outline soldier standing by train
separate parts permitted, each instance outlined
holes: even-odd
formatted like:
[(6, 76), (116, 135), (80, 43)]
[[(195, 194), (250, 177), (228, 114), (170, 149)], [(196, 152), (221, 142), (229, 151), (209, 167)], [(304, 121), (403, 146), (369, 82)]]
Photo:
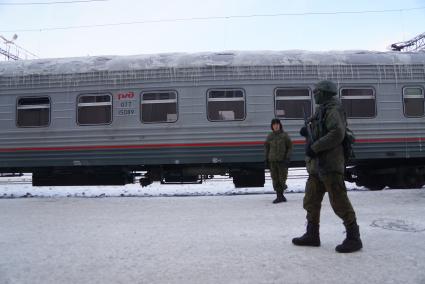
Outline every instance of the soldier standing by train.
[(300, 134), (307, 138), (306, 149), (306, 165), (309, 175), (306, 185), (303, 206), (307, 213), (307, 225), (306, 232), (303, 236), (292, 239), (293, 245), (304, 246), (320, 246), (319, 228), (321, 204), (324, 194), (328, 192), (330, 203), (336, 215), (341, 218), (346, 229), (346, 238), (340, 245), (336, 246), (336, 252), (347, 253), (357, 251), (362, 248), (362, 244), (354, 210), (348, 197), (344, 181), (345, 160), (343, 142), (346, 132), (347, 123), (345, 113), (339, 100), (334, 97), (337, 93), (337, 87), (333, 82), (325, 80), (319, 82), (313, 91), (315, 103), (319, 105), (310, 121), (300, 130)]
[(274, 189), (276, 193), (276, 198), (272, 203), (279, 203), (287, 201), (284, 195), (283, 196), (284, 191), (287, 187), (286, 183), (290, 158), (292, 151), (292, 142), (288, 134), (284, 130), (280, 121), (281, 120), (274, 118), (271, 122), (271, 126), (272, 132), (268, 135), (264, 145), (265, 145), (265, 167), (269, 166)]

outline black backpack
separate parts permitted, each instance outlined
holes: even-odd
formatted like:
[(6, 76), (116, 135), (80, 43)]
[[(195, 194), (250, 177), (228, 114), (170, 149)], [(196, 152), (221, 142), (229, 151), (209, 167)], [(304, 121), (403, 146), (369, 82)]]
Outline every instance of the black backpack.
[(355, 142), (355, 136), (352, 130), (347, 127), (346, 126), (345, 136), (342, 142), (343, 149), (344, 151), (344, 155), (345, 161), (346, 163), (355, 157), (353, 146), (353, 145)]

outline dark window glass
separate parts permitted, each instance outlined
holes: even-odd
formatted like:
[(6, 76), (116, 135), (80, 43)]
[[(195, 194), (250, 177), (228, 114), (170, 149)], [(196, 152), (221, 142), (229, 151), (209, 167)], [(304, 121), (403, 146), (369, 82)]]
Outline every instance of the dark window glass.
[(98, 103), (107, 102), (111, 102), (111, 98), (110, 95), (83, 95), (79, 97), (79, 103)]
[(50, 119), (50, 99), (47, 97), (31, 97), (27, 98), (19, 98), (17, 104), (17, 123), (18, 127), (44, 127), (49, 125)]
[(207, 109), (208, 119), (212, 121), (220, 121), (245, 120), (245, 98), (243, 90), (237, 89), (225, 89), (221, 90), (209, 90), (207, 96), (208, 100), (207, 105)]
[(371, 88), (345, 88), (341, 90), (341, 101), (346, 113), (348, 118), (370, 118), (376, 116), (376, 103), (374, 90)]
[(275, 93), (275, 114), (277, 117), (289, 119), (304, 119), (304, 113), (309, 117), (311, 114), (311, 97), (309, 89), (300, 88), (298, 89), (277, 89)]
[(91, 95), (81, 95), (78, 99), (77, 120), (79, 125), (89, 125), (104, 124), (108, 124), (112, 122), (112, 104), (111, 95), (107, 94), (107, 95), (102, 94), (96, 95), (89, 94)]
[(414, 87), (407, 87), (403, 89), (403, 94), (404, 112), (406, 117), (419, 117), (424, 116), (424, 92), (422, 88)]
[(160, 92), (156, 93), (143, 93), (142, 96), (142, 100), (146, 101), (151, 100), (161, 100), (176, 99), (176, 93), (174, 92)]
[(145, 123), (166, 122), (173, 122), (177, 121), (177, 93), (173, 91), (160, 91), (162, 92), (157, 92), (141, 93), (141, 121)]
[(209, 93), (209, 98), (243, 98), (243, 91), (241, 90), (210, 90)]

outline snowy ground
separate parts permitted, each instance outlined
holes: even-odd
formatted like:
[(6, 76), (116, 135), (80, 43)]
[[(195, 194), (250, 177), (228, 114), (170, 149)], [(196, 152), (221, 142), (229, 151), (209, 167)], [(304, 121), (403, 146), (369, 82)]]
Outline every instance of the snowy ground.
[[(271, 203), (273, 196), (269, 194), (255, 194), (228, 196), (241, 191), (232, 189), (232, 182), (210, 181), (203, 185), (178, 186), (174, 185), (160, 186), (154, 185), (146, 189), (135, 185), (123, 187), (67, 187), (64, 193), (60, 187), (33, 188), (27, 184), (0, 184), (1, 192), (6, 198), (0, 199), (0, 283), (222, 283), (425, 283), (425, 189), (372, 191), (362, 190), (350, 190), (349, 195), (357, 213), (364, 246), (362, 251), (348, 255), (335, 253), (334, 248), (344, 239), (344, 228), (333, 212), (326, 196), (323, 205), (321, 227), (322, 246), (318, 248), (293, 247), (290, 240), (304, 232), (305, 214), (302, 205), (304, 178), (289, 179), (290, 193), (286, 194), (289, 202), (275, 205)], [(189, 195), (196, 193), (201, 196), (160, 196), (182, 190)], [(245, 189), (241, 190), (250, 193), (270, 192), (269, 180), (265, 189)], [(81, 198), (87, 196), (105, 196), (136, 195), (140, 197)], [(41, 197), (29, 198), (9, 198), (13, 196), (31, 196), (27, 193)]]
[[(235, 188), (231, 178), (218, 176), (214, 179), (204, 181), (202, 184), (171, 184), (161, 185), (158, 181), (146, 187), (142, 187), (137, 183), (124, 186), (91, 186), (33, 187), (31, 185), (31, 175), (26, 175), (19, 177), (0, 177), (0, 198), (29, 197), (105, 197), (136, 196), (140, 197), (173, 196), (198, 196), (221, 195), (256, 194), (274, 193), (269, 175), (267, 173), (266, 178), (266, 183), (264, 188)], [(304, 192), (305, 182), (307, 175), (305, 168), (295, 168), (290, 170), (287, 184), (288, 184), (287, 192)], [(354, 184), (346, 183), (348, 190), (365, 190), (364, 188), (355, 186)]]

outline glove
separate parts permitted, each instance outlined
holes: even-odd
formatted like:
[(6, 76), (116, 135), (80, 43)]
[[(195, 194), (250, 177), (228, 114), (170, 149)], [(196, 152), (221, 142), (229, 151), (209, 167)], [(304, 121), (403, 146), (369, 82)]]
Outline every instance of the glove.
[(306, 137), (308, 136), (308, 132), (306, 126), (303, 126), (300, 130), (299, 132), (301, 136)]
[(264, 163), (264, 167), (265, 169), (269, 168), (269, 164), (268, 160), (265, 160)]
[(312, 150), (311, 145), (309, 142), (308, 144), (306, 144), (305, 152), (306, 156), (311, 157), (309, 158), (313, 158), (317, 157), (317, 154)]

